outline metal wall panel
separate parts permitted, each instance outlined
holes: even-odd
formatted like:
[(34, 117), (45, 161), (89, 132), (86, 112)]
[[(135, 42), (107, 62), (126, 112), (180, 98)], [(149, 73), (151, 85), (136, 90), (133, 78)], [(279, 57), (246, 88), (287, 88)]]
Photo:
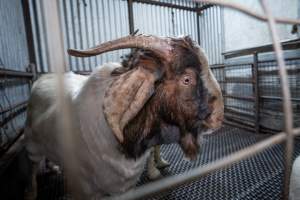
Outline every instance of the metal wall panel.
[[(103, 42), (120, 37), (128, 35), (129, 31), (128, 12), (127, 1), (121, 0), (59, 0), (62, 28), (65, 40), (65, 48), (79, 48), (79, 49), (91, 47)], [(197, 15), (195, 12), (151, 5), (143, 3), (133, 2), (134, 22), (134, 28), (139, 30), (140, 33), (167, 36), (189, 35), (195, 40), (197, 40)], [(41, 72), (48, 72), (47, 47), (45, 40), (47, 36), (42, 23), (43, 19), (43, 11), (41, 10), (40, 1), (30, 0), (31, 15), (33, 23), (35, 45), (38, 69)], [(66, 55), (69, 65), (65, 68), (75, 71), (88, 71), (99, 65), (108, 62), (119, 62), (121, 56), (129, 52), (128, 50), (120, 50), (112, 52), (106, 53), (102, 55), (90, 58), (77, 58)], [(175, 4), (188, 7), (196, 7), (195, 3), (188, 1), (163, 0), (163, 2)]]
[(195, 40), (197, 40), (196, 13), (189, 11), (163, 7), (161, 6), (150, 5), (142, 3), (133, 3), (134, 21), (134, 28), (139, 30), (140, 33), (148, 34), (152, 34), (160, 36), (172, 36), (189, 35)]
[(224, 30), (223, 25), (224, 27), (223, 14), (223, 8), (222, 8), (218, 6), (214, 6), (205, 10), (201, 13), (199, 17), (200, 35), (200, 44), (204, 49), (206, 52), (209, 59), (209, 62), (211, 65), (216, 64), (222, 64), (224, 60), (223, 59), (222, 53), (224, 50)]
[[(100, 1), (96, 0), (65, 0), (67, 1), (60, 0), (61, 11), (61, 15), (65, 39), (65, 46), (68, 48), (75, 48), (82, 49), (94, 46), (100, 43), (124, 36), (129, 35), (128, 19), (127, 6), (127, 2), (122, 0), (104, 0)], [(82, 58), (68, 57), (70, 69), (76, 71), (89, 71), (96, 66), (108, 62), (116, 62), (120, 61), (120, 57), (125, 54), (129, 50), (120, 50), (111, 52), (99, 56), (88, 58)]]
[(25, 71), (25, 70), (29, 63), (29, 59), (27, 47), (27, 42), (24, 22), (23, 15), (22, 5), (20, 0), (1, 0), (0, 3), (0, 62), (0, 66), (4, 66), (5, 68)]
[[(21, 71), (25, 71), (29, 64), (29, 59), (27, 41), (22, 5), (20, 0), (0, 0), (0, 68), (4, 69)], [(29, 96), (29, 88), (28, 81), (23, 79), (12, 79), (5, 77), (1, 77), (0, 82), (0, 123), (5, 125), (0, 127), (0, 151), (16, 137), (19, 129), (23, 127), (26, 117), (25, 111), (7, 123), (4, 123), (11, 115), (14, 110), (3, 112), (14, 105), (18, 104), (27, 100)]]

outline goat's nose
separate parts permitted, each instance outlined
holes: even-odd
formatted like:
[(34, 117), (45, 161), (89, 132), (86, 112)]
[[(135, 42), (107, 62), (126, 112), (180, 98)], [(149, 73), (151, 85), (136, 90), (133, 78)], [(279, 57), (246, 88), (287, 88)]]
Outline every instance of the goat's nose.
[(212, 111), (208, 106), (204, 108), (200, 108), (199, 113), (199, 115), (198, 115), (201, 120), (207, 119), (210, 115), (211, 115)]

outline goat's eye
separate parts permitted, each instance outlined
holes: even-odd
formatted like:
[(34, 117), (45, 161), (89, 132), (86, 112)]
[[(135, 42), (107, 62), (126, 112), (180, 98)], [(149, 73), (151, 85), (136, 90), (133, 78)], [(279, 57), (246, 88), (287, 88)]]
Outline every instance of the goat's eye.
[(191, 84), (192, 78), (190, 76), (186, 75), (185, 75), (182, 80), (182, 82), (184, 85), (188, 85)]

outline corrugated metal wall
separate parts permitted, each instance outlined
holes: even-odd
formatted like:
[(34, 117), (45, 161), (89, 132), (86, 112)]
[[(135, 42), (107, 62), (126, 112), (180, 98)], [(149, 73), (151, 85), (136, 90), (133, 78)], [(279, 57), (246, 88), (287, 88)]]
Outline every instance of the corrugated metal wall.
[[(103, 42), (129, 34), (129, 27), (127, 1), (121, 0), (59, 0), (65, 43), (65, 48), (87, 48)], [(194, 40), (198, 41), (197, 24), (197, 15), (195, 12), (153, 5), (143, 3), (133, 2), (134, 22), (134, 30), (139, 29), (139, 33), (160, 35), (161, 36), (167, 36), (190, 35)], [(200, 26), (201, 44), (209, 55), (211, 64), (220, 64), (223, 60), (219, 53), (223, 50), (222, 40), (221, 9), (217, 7), (206, 9), (199, 18)], [(32, 14), (31, 15), (33, 23), (35, 46), (37, 58), (37, 64), (39, 72), (48, 72), (47, 49), (47, 45), (44, 41), (48, 34), (44, 31), (43, 22), (43, 12), (41, 8), (40, 1), (30, 0)], [(95, 57), (89, 58), (76, 58), (65, 55), (69, 64), (69, 68), (74, 71), (88, 71), (96, 66), (106, 62), (116, 62), (120, 61), (120, 57), (128, 52), (128, 50), (120, 50)], [(196, 8), (196, 4), (190, 1), (170, 0), (164, 0), (163, 2), (171, 3), (183, 6)]]
[(0, 3), (0, 46), (1, 44), (0, 53), (0, 66), (5, 66), (6, 68), (25, 71), (26, 68), (29, 62), (29, 59), (27, 49), (27, 44), (25, 30), (22, 7), (20, 0), (1, 0)]
[(134, 21), (134, 28), (139, 29), (141, 33), (153, 34), (160, 36), (170, 36), (189, 35), (195, 40), (197, 40), (197, 30), (196, 19), (197, 15), (195, 12), (170, 8), (166, 8), (159, 6), (151, 5), (140, 3), (133, 3)]
[[(0, 0), (0, 68), (12, 70), (25, 71), (29, 64), (29, 60), (27, 43), (25, 27), (21, 2), (20, 0)], [(12, 111), (3, 112), (10, 107), (19, 103), (23, 102), (29, 98), (29, 89), (28, 82), (23, 79), (10, 79), (5, 77), (0, 79), (0, 123), (3, 124), (10, 115)], [(23, 126), (26, 116), (24, 112), (16, 117), (11, 121), (0, 128), (0, 149), (9, 143), (9, 141), (13, 140), (19, 130)]]
[(200, 34), (200, 44), (204, 49), (206, 52), (209, 59), (209, 63), (212, 65), (217, 64), (222, 64), (224, 61), (222, 54), (223, 51), (224, 53), (224, 29), (223, 12), (223, 8), (218, 6), (214, 6), (207, 9), (201, 13), (199, 18)]
[[(71, 0), (60, 0), (61, 14), (63, 22), (63, 28), (65, 37), (65, 46), (68, 48), (75, 48), (82, 49), (94, 46), (97, 44), (117, 38), (128, 35), (129, 31), (128, 22), (127, 1), (119, 0), (104, 0), (100, 1), (96, 0), (79, 0), (75, 1)], [(120, 56), (124, 54), (127, 50), (121, 50), (117, 51), (111, 52), (96, 57), (88, 58), (76, 58), (68, 56), (69, 64), (72, 70), (79, 71), (88, 71), (100, 64), (108, 62), (119, 61)]]

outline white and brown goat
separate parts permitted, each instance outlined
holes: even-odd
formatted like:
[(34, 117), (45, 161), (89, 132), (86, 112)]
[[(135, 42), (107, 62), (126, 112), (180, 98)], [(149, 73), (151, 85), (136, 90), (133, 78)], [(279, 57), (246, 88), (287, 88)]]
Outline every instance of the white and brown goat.
[[(34, 83), (28, 107), (28, 114), (25, 132), (27, 142), (26, 147), (29, 157), (33, 163), (32, 186), (28, 191), (28, 197), (36, 198), (36, 169), (38, 164), (44, 156), (66, 169), (67, 180), (73, 180), (76, 176), (77, 183), (68, 183), (71, 189), (78, 199), (88, 199), (121, 193), (135, 186), (149, 156), (149, 149), (156, 145), (164, 144), (161, 140), (162, 127), (176, 127), (179, 133), (178, 142), (186, 156), (192, 159), (196, 157), (199, 149), (197, 138), (203, 128), (216, 128), (221, 125), (223, 118), (223, 103), (220, 88), (208, 66), (207, 59), (201, 48), (188, 37), (172, 38), (162, 38), (153, 36), (138, 35), (124, 37), (116, 40), (107, 42), (93, 48), (85, 50), (69, 50), (70, 55), (82, 57), (98, 55), (113, 50), (128, 48), (139, 48), (130, 67), (106, 65), (95, 69), (91, 75), (87, 77), (70, 73), (64, 75), (63, 95), (69, 102), (71, 134), (72, 138), (72, 162), (68, 163), (68, 158), (64, 153), (64, 146), (69, 145), (67, 140), (62, 140), (64, 133), (60, 127), (63, 121), (58, 101), (59, 91), (56, 75), (45, 75)], [(67, 169), (72, 169), (70, 174)]]

